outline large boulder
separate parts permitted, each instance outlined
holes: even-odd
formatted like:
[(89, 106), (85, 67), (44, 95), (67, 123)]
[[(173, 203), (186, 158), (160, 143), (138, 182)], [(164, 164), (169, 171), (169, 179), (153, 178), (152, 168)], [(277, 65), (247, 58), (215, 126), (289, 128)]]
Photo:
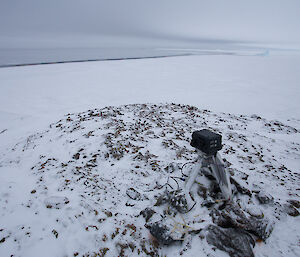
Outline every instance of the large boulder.
[(261, 219), (245, 214), (243, 210), (236, 204), (229, 204), (222, 210), (213, 209), (211, 212), (212, 219), (215, 224), (224, 228), (235, 228), (244, 230), (256, 236), (264, 241), (267, 239), (272, 231), (272, 227), (266, 219)]
[(247, 233), (240, 229), (232, 228), (221, 228), (217, 226), (213, 225), (209, 225), (207, 229), (208, 233), (207, 232), (206, 238), (207, 242), (212, 245), (223, 251), (227, 252), (231, 257), (254, 257), (252, 248), (255, 246), (255, 242), (251, 236)]

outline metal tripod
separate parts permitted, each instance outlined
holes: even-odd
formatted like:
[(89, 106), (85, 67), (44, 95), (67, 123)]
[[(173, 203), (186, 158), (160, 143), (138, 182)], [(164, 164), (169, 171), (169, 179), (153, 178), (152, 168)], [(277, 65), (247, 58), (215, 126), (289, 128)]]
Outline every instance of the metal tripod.
[(216, 180), (220, 188), (225, 200), (231, 199), (232, 193), (231, 186), (228, 174), (226, 172), (224, 167), (224, 163), (218, 151), (215, 155), (208, 155), (197, 149), (198, 157), (197, 162), (190, 173), (186, 181), (185, 188), (185, 196), (189, 207), (192, 206), (193, 201), (190, 195), (190, 191), (199, 173), (200, 172), (204, 174), (211, 174)]

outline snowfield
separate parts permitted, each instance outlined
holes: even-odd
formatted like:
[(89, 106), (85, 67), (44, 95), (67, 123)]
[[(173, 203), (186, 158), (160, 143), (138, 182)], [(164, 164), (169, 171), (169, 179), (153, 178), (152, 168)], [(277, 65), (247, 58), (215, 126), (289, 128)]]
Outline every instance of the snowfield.
[[(0, 256), (224, 256), (255, 256), (300, 256), (300, 250), (300, 185), (300, 110), (299, 106), (300, 58), (296, 56), (191, 56), (159, 59), (58, 65), (0, 69), (1, 94), (0, 105)], [(233, 203), (227, 206), (223, 205), (219, 191), (211, 177), (200, 175), (191, 192), (196, 204), (191, 210), (186, 210), (179, 190), (185, 185), (183, 180), (193, 166), (198, 155), (190, 145), (192, 131), (207, 128), (222, 135), (223, 147), (220, 153), (225, 160), (226, 170), (231, 175), (234, 192)], [(244, 248), (232, 250), (237, 244), (219, 246), (214, 239), (218, 232), (228, 236), (232, 231), (237, 232)], [(156, 223), (165, 228), (170, 245), (158, 244), (150, 233)], [(223, 217), (231, 222), (224, 224)]]

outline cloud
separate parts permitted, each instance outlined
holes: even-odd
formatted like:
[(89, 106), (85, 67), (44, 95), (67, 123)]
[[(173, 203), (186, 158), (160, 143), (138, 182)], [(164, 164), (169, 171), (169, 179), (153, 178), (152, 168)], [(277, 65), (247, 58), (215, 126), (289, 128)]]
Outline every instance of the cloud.
[(0, 30), (2, 39), (7, 38), (24, 39), (29, 40), (33, 38), (41, 40), (66, 37), (83, 38), (99, 38), (109, 36), (151, 38), (194, 39), (194, 40), (206, 38), (233, 40), (268, 41), (285, 42), (300, 42), (299, 26), (300, 28), (300, 20), (298, 12), (300, 8), (300, 0), (254, 0), (250, 1), (232, 0), (150, 0), (35, 0), (2, 0), (0, 4)]

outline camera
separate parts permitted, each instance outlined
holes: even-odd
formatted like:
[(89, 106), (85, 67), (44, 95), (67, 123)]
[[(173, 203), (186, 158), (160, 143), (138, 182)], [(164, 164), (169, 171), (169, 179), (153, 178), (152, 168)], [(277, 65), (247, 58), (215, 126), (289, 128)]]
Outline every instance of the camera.
[(191, 146), (194, 147), (207, 155), (215, 155), (218, 151), (222, 149), (222, 136), (209, 130), (205, 129), (198, 131), (194, 131), (192, 135)]

